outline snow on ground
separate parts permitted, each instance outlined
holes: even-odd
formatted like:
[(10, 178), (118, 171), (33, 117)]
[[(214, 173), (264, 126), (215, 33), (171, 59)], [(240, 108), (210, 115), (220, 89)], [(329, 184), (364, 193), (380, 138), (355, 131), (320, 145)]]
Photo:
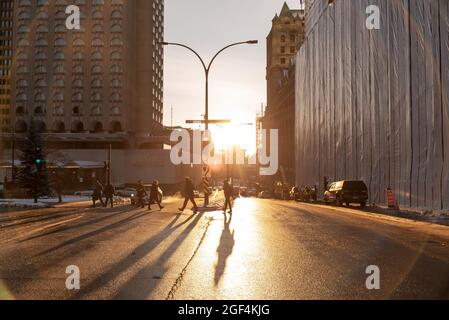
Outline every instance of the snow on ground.
[[(38, 203), (34, 203), (34, 199), (0, 199), (0, 208), (42, 208), (51, 207), (58, 204), (58, 198), (38, 198)], [(63, 204), (85, 202), (89, 202), (93, 199), (89, 196), (63, 196)], [(130, 199), (115, 196), (114, 199), (114, 203), (117, 205), (130, 204)]]
[[(0, 208), (3, 207), (12, 208), (10, 207), (29, 208), (41, 208), (50, 207), (58, 203), (58, 198), (42, 198), (38, 199), (38, 203), (34, 203), (34, 199), (0, 199)], [(63, 199), (63, 203), (73, 203), (80, 202), (91, 201), (91, 197), (69, 196), (64, 196)]]

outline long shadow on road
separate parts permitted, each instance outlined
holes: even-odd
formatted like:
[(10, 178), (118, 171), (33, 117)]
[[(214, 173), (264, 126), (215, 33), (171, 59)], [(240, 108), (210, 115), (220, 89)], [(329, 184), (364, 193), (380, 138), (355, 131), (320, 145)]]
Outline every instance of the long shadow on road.
[[(124, 258), (117, 263), (108, 270), (104, 271), (101, 275), (79, 291), (70, 298), (76, 300), (81, 299), (90, 293), (99, 288), (106, 286), (108, 282), (118, 278), (127, 270), (143, 258), (154, 249), (177, 229), (191, 221), (189, 225), (179, 236), (175, 241), (178, 245), (183, 242), (178, 240), (187, 236), (187, 235), (201, 219), (202, 214), (191, 215), (190, 217), (183, 222), (175, 226), (175, 224), (181, 216), (181, 214), (177, 214), (173, 220), (162, 230), (157, 234), (140, 245), (134, 250), (133, 255)], [(125, 290), (131, 286), (140, 280), (134, 277), (125, 284)], [(146, 290), (148, 293), (152, 291), (154, 287), (148, 287)], [(169, 250), (174, 251), (174, 246)], [(119, 291), (123, 293), (123, 289)]]
[(63, 232), (73, 230), (84, 227), (84, 226), (88, 226), (101, 222), (117, 217), (121, 215), (129, 212), (129, 211), (128, 207), (127, 209), (120, 211), (114, 212), (111, 214), (104, 217), (99, 218), (95, 219), (69, 226), (65, 226), (43, 233), (30, 237), (21, 240), (18, 242), (26, 242), (32, 240), (38, 239), (46, 236), (53, 235)]
[(219, 245), (217, 249), (218, 258), (217, 263), (215, 267), (215, 273), (214, 280), (215, 286), (217, 286), (224, 273), (226, 266), (227, 260), (232, 253), (235, 244), (234, 233), (234, 229), (231, 234), (230, 225), (232, 218), (232, 213), (228, 221), (225, 213), (224, 220), (224, 225), (221, 236)]
[(98, 235), (99, 234), (111, 230), (129, 223), (133, 221), (148, 215), (152, 212), (148, 212), (138, 212), (124, 219), (122, 219), (116, 222), (111, 224), (95, 230), (81, 235), (66, 241), (60, 244), (37, 254), (37, 256), (41, 256), (55, 251), (63, 248), (74, 243), (88, 239)]
[[(11, 223), (6, 225), (0, 225), (0, 229), (7, 229), (14, 228), (40, 222), (43, 222), (60, 218), (68, 217), (74, 215), (81, 214), (87, 211), (87, 209), (81, 210), (68, 210), (64, 212), (59, 212), (55, 214), (54, 212), (48, 214), (42, 215), (38, 215), (19, 217), (11, 219), (4, 219), (0, 222), (7, 222), (22, 221), (22, 222), (15, 223)], [(24, 222), (23, 220), (28, 220)]]
[[(125, 283), (114, 297), (114, 299), (147, 299), (150, 294), (154, 291), (158, 284), (158, 279), (162, 279), (168, 270), (166, 263), (182, 244), (201, 219), (204, 213), (198, 213), (195, 218), (170, 245), (154, 263), (141, 269), (130, 279)], [(151, 247), (151, 240), (147, 242)], [(157, 277), (152, 280), (151, 277)], [(156, 276), (153, 274), (157, 272)]]

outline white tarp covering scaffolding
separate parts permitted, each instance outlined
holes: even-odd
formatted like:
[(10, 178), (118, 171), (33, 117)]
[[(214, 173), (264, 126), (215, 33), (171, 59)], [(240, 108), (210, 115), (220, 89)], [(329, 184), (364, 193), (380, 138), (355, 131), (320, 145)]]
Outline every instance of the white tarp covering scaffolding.
[[(308, 11), (306, 40), (298, 54), (296, 66), (296, 168), (298, 184), (318, 184), (323, 189), (323, 177), (328, 176), (331, 180), (350, 179), (364, 179), (370, 191), (370, 202), (385, 203), (385, 189), (391, 186), (401, 206), (439, 210), (449, 210), (449, 0), (335, 0), (333, 6), (327, 6), (327, 0), (314, 0)], [(366, 26), (367, 15), (366, 10), (371, 4), (380, 8), (380, 30), (369, 30)]]

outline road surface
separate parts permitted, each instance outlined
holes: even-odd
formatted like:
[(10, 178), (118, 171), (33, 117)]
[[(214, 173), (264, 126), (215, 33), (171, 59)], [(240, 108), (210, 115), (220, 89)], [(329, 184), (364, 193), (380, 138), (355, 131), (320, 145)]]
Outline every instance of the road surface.
[[(183, 214), (176, 213), (181, 200), (169, 200), (162, 212), (155, 209), (151, 211), (124, 206), (112, 209), (86, 208), (86, 204), (70, 204), (57, 208), (0, 213), (0, 297), (16, 299), (289, 299), (350, 299), (449, 298), (449, 227), (441, 226), (365, 213), (355, 209), (330, 207), (275, 200), (248, 199), (236, 200), (233, 216), (218, 211), (194, 213), (187, 209)], [(366, 289), (367, 266), (378, 266), (380, 273), (380, 290)], [(66, 283), (68, 266), (77, 266), (80, 271), (80, 290), (67, 290)]]

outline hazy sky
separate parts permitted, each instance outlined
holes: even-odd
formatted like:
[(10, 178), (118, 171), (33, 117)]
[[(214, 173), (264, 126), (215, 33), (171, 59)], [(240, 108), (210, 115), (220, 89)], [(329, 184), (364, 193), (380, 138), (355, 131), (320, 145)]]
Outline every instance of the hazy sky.
[[(266, 82), (265, 78), (266, 58), (266, 37), (270, 31), (272, 17), (281, 10), (284, 0), (165, 0), (165, 41), (182, 43), (193, 47), (208, 62), (217, 51), (230, 43), (255, 39), (259, 40), (259, 45), (245, 45), (232, 48), (220, 55), (212, 68), (210, 79), (210, 118), (237, 118), (243, 122), (254, 122), (255, 113), (266, 100)], [(169, 46), (165, 48), (164, 111), (164, 125), (170, 125), (170, 107), (173, 106), (174, 114), (174, 125), (185, 125), (185, 119), (200, 119), (204, 111), (204, 72), (198, 59), (187, 50), (180, 47)], [(299, 0), (286, 1), (291, 8), (299, 8)]]

